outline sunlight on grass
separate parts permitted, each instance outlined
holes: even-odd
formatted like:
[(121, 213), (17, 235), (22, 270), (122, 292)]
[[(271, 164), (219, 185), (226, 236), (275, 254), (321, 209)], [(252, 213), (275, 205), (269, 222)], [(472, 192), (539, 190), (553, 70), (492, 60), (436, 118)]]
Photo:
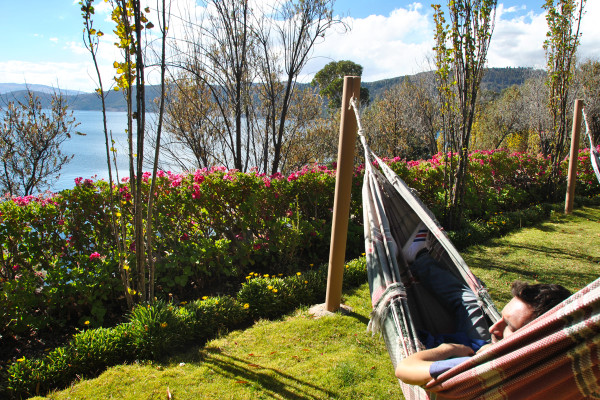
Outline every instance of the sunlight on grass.
[[(82, 381), (65, 390), (49, 394), (51, 399), (166, 399), (168, 389), (175, 400), (194, 399), (403, 399), (382, 339), (365, 332), (371, 308), (368, 286), (364, 283), (360, 288), (345, 293), (343, 302), (355, 309), (353, 314), (314, 319), (305, 308), (279, 321), (259, 321), (249, 329), (233, 332), (219, 339), (208, 342), (205, 347), (194, 347), (163, 362), (116, 366), (95, 379)], [(485, 282), (499, 309), (510, 299), (510, 284), (516, 279), (548, 283), (560, 283), (574, 292), (598, 277), (600, 258), (597, 251), (600, 246), (600, 209), (582, 208), (567, 216), (555, 214), (546, 222), (466, 250), (462, 255), (475, 273)]]
[(465, 250), (462, 255), (473, 272), (487, 285), (491, 295), (500, 310), (510, 299), (510, 284), (517, 279), (524, 280), (534, 283), (553, 283), (560, 284), (572, 291), (579, 290), (597, 278), (600, 270), (600, 256), (598, 252), (600, 245), (600, 209), (585, 207), (574, 211), (570, 217), (555, 212), (549, 221), (518, 231), (503, 238), (491, 240), (484, 245), (473, 246)]

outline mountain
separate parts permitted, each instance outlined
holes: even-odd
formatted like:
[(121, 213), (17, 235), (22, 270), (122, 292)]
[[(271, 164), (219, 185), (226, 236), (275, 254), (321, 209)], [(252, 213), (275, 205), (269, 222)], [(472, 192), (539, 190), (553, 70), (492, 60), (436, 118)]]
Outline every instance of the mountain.
[[(504, 89), (513, 85), (522, 85), (528, 78), (545, 74), (543, 70), (519, 67), (517, 68), (487, 68), (482, 81), (482, 91), (500, 92)], [(10, 101), (18, 100), (23, 101), (27, 95), (27, 88), (32, 91), (41, 99), (43, 107), (49, 107), (51, 95), (56, 89), (48, 86), (5, 83), (0, 83), (0, 109)], [(72, 110), (101, 110), (101, 100), (95, 93), (86, 93), (74, 91), (61, 90)], [(402, 76), (371, 82), (362, 82), (363, 86), (369, 89), (371, 100), (379, 97), (388, 89), (401, 82), (406, 78), (417, 78), (423, 76), (427, 78), (433, 78), (426, 75), (434, 75), (433, 70), (413, 75)], [(126, 111), (126, 104), (122, 92), (109, 91), (106, 100), (107, 111)], [(150, 85), (146, 87), (146, 104), (149, 112), (156, 111), (157, 107), (154, 100), (159, 97), (160, 87)], [(133, 95), (135, 97), (135, 87)]]
[(29, 84), (7, 83), (0, 83), (0, 94), (3, 94), (12, 92), (27, 91), (28, 89), (34, 92), (42, 93), (46, 93), (50, 94), (59, 91), (64, 95), (68, 96), (71, 95), (76, 95), (85, 92), (73, 90), (65, 90), (45, 85), (35, 84)]
[[(484, 73), (481, 86), (482, 91), (489, 91), (498, 93), (507, 88), (514, 85), (522, 85), (527, 79), (545, 74), (544, 70), (521, 67), (512, 68), (511, 66), (506, 68), (487, 68)], [(403, 79), (407, 78), (412, 79), (418, 79), (422, 77), (428, 79), (434, 79), (434, 71), (428, 71), (412, 75), (403, 76), (372, 82), (362, 82), (362, 86), (367, 87), (369, 90), (371, 99), (375, 99), (379, 97), (388, 89), (397, 84), (401, 83)]]
[[(102, 110), (102, 104), (99, 96), (95, 93), (88, 93), (78, 92), (68, 95), (61, 91), (71, 110), (83, 110), (98, 111)], [(107, 111), (127, 111), (126, 103), (122, 92), (111, 91), (107, 93), (105, 102)], [(12, 91), (0, 94), (0, 109), (11, 101), (25, 102), (27, 98), (27, 90), (23, 90)], [(160, 87), (148, 85), (146, 88), (146, 106), (148, 111), (152, 112), (156, 111), (156, 105), (154, 99), (159, 97)], [(49, 108), (51, 101), (53, 91), (46, 90), (42, 92), (35, 90), (30, 86), (29, 88), (40, 100), (43, 108)], [(133, 97), (135, 98), (136, 91), (134, 86)], [(0, 84), (0, 89), (2, 86), (11, 84)]]

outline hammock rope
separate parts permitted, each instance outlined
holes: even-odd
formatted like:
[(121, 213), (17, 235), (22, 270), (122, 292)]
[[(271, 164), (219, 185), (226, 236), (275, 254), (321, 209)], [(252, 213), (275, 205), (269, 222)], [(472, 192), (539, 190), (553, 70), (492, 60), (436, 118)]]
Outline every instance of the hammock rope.
[[(399, 360), (425, 348), (418, 338), (417, 329), (424, 329), (433, 334), (453, 332), (454, 316), (430, 293), (414, 279), (400, 250), (419, 223), (423, 222), (433, 235), (430, 254), (443, 267), (467, 284), (479, 298), (479, 302), (490, 323), (499, 319), (500, 315), (485, 287), (472, 273), (433, 215), (410, 188), (369, 148), (364, 134), (356, 101), (352, 98), (351, 105), (355, 111), (359, 137), (365, 152), (365, 171), (362, 191), (365, 245), (369, 283), (373, 308), (369, 330), (382, 333), (394, 370)], [(600, 278), (556, 307), (507, 338), (439, 376), (423, 387), (399, 383), (407, 400), (478, 399), (585, 399), (600, 398)]]
[(592, 137), (587, 119), (587, 116), (584, 109), (582, 110), (586, 129), (586, 134), (589, 140), (590, 160), (598, 181), (600, 184), (600, 170), (599, 166), (600, 162), (600, 155), (597, 148), (594, 143)]

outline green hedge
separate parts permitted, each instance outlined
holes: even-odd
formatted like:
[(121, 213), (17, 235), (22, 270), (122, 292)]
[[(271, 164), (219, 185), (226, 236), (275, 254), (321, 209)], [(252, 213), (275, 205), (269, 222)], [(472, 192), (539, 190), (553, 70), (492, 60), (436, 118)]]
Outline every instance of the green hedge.
[[(327, 261), (329, 246), (336, 169), (323, 166), (310, 166), (285, 177), (278, 174), (269, 177), (255, 172), (245, 173), (217, 168), (183, 175), (161, 172), (157, 178), (156, 213), (154, 224), (153, 253), (156, 257), (156, 296), (160, 299), (193, 299), (215, 287), (227, 283), (240, 284), (251, 272), (262, 276), (294, 275), (298, 271), (311, 280), (310, 264), (318, 265)], [(132, 207), (130, 190), (127, 181), (115, 186), (112, 208), (107, 182), (77, 179), (74, 188), (51, 196), (13, 198), (0, 202), (0, 321), (0, 335), (12, 336), (25, 335), (57, 325), (83, 328), (86, 320), (90, 327), (98, 327), (121, 316), (125, 308), (115, 245), (110, 228), (110, 218), (116, 218), (127, 239), (125, 254), (131, 269), (135, 268), (135, 244), (132, 239)], [(549, 168), (548, 159), (535, 155), (495, 151), (471, 153), (464, 211), (467, 221), (463, 230), (450, 234), (459, 248), (472, 243), (474, 237), (483, 238), (498, 234), (521, 223), (539, 218), (549, 212), (539, 205), (548, 195), (544, 192)], [(439, 154), (429, 160), (411, 161), (392, 159), (386, 161), (418, 194), (440, 220), (445, 208), (443, 186), (445, 155)], [(363, 167), (357, 167), (353, 183), (347, 252), (347, 258), (357, 257), (363, 250), (362, 208), (360, 194)], [(577, 194), (584, 197), (599, 194), (600, 188), (589, 163), (589, 151), (581, 151), (578, 159)], [(149, 187), (149, 173), (144, 173), (143, 193), (146, 197)], [(290, 309), (283, 299), (280, 308)], [(562, 162), (561, 171), (566, 171), (566, 162)], [(559, 189), (564, 193), (564, 178)], [(285, 284), (275, 280), (273, 286)]]

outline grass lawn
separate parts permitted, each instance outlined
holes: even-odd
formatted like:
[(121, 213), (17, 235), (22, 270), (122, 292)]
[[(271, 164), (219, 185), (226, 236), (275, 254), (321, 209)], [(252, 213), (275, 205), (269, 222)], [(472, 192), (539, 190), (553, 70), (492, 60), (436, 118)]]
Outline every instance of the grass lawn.
[[(304, 308), (278, 321), (259, 321), (249, 329), (229, 333), (200, 347), (194, 347), (161, 362), (117, 366), (108, 370), (97, 378), (78, 382), (65, 390), (48, 394), (47, 399), (168, 399), (169, 392), (174, 400), (197, 399), (403, 399), (382, 339), (378, 336), (373, 337), (366, 331), (370, 310), (369, 288), (365, 285), (344, 295), (343, 302), (355, 309), (352, 314), (315, 319)], [(547, 222), (465, 250), (463, 256), (472, 269), (486, 284), (499, 309), (510, 299), (510, 283), (516, 279), (561, 284), (572, 290), (578, 290), (598, 277), (600, 269), (600, 208), (580, 208), (570, 216), (555, 214)]]

